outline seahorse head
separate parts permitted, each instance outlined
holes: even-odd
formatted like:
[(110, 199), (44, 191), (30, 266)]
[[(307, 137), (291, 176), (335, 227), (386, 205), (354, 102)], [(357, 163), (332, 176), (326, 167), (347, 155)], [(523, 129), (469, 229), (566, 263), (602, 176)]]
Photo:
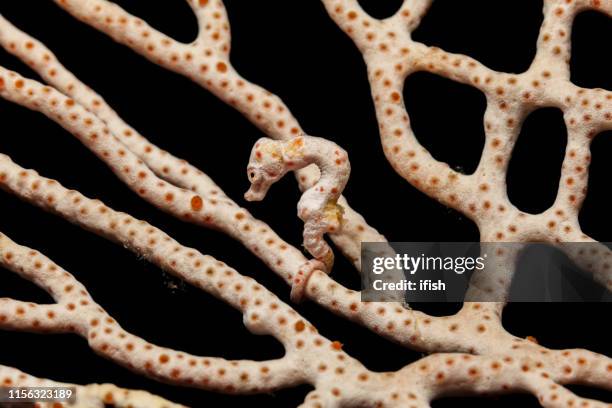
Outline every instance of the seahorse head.
[(245, 194), (246, 201), (260, 201), (264, 199), (271, 185), (280, 179), (286, 174), (287, 170), (283, 160), (282, 149), (282, 142), (273, 140), (268, 138), (261, 138), (255, 145), (252, 150), (247, 170), (247, 175), (251, 184), (251, 186)]

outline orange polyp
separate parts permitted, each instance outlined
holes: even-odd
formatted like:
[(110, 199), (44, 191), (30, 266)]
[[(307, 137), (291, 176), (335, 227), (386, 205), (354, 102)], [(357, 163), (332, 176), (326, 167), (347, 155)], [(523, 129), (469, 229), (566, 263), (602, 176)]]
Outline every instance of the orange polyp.
[(199, 196), (194, 196), (191, 200), (191, 206), (192, 210), (198, 212), (202, 210), (203, 206), (203, 201), (201, 197)]
[(227, 72), (228, 68), (226, 63), (222, 62), (218, 62), (216, 66), (218, 72), (223, 73)]

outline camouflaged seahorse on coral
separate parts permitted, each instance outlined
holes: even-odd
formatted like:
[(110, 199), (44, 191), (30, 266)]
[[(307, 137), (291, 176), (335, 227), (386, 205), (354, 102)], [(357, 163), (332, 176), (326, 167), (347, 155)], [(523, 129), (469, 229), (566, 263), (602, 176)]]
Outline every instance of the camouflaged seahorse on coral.
[(350, 165), (347, 152), (331, 141), (311, 136), (301, 136), (288, 141), (277, 141), (267, 138), (260, 139), (253, 148), (247, 170), (251, 186), (244, 197), (249, 201), (260, 201), (264, 199), (271, 185), (278, 181), (289, 171), (298, 170), (313, 164), (319, 167), (321, 176), (318, 182), (304, 192), (298, 203), (298, 216), (304, 223), (304, 247), (315, 259), (304, 266), (295, 278), (292, 298), (299, 299), (308, 276), (318, 268), (329, 273), (334, 261), (334, 253), (324, 238), (324, 234), (336, 232), (342, 228), (343, 218), (343, 208), (338, 204), (338, 200), (346, 184), (350, 174)]

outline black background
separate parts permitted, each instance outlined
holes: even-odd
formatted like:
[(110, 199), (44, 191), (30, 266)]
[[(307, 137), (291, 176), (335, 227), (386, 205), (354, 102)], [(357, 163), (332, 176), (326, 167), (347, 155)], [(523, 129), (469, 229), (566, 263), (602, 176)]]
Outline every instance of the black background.
[[(232, 61), (242, 75), (282, 97), (308, 133), (332, 139), (348, 150), (354, 172), (345, 193), (353, 207), (392, 241), (476, 241), (480, 236), (471, 221), (427, 198), (394, 173), (382, 153), (363, 60), (353, 43), (336, 27), (317, 0), (226, 0), (233, 33)], [(273, 227), (284, 239), (296, 246), (301, 243), (301, 223), (295, 215), (299, 191), (291, 176), (274, 186), (264, 203), (247, 204), (241, 197), (249, 185), (244, 171), (253, 142), (263, 135), (242, 116), (187, 79), (162, 69), (69, 16), (49, 0), (2, 0), (0, 12), (19, 27), (45, 42), (68, 68), (99, 93), (134, 127), (156, 144), (206, 171), (233, 199)], [(0, 193), (0, 230), (18, 242), (42, 251), (85, 283), (95, 299), (128, 330), (155, 343), (199, 355), (259, 359), (281, 357), (284, 351), (273, 338), (252, 336), (243, 326), (240, 314), (211, 297), (172, 278), (127, 251), (5, 193)], [(138, 198), (72, 136), (41, 115), (0, 100), (0, 152), (10, 155), (16, 162), (120, 210), (151, 222), (187, 245), (214, 256), (258, 280), (288, 302), (289, 288), (241, 245), (219, 233), (176, 221)], [(163, 385), (133, 374), (91, 352), (84, 340), (74, 335), (47, 335), (0, 332), (0, 363), (17, 367), (38, 376), (76, 383), (113, 382), (123, 387), (142, 388), (193, 407), (246, 405), (282, 407), (298, 406), (308, 391), (308, 386), (261, 396), (235, 397)], [(473, 56), (496, 70), (524, 72), (533, 57), (541, 18), (541, 1), (438, 0), (413, 37), (418, 41)], [(474, 89), (430, 74), (418, 73), (409, 78), (404, 93), (418, 139), (437, 157), (467, 172), (475, 170), (483, 144), (482, 116), (485, 108), (484, 96)], [(508, 177), (510, 198), (523, 211), (538, 212), (552, 204), (557, 188), (566, 135), (560, 111), (544, 108), (529, 116), (517, 146)], [(554, 348), (583, 347), (610, 355), (612, 351), (609, 327), (610, 304), (511, 304), (505, 309), (504, 326), (516, 336), (535, 336), (542, 344)], [(396, 370), (418, 358), (419, 354), (393, 344), (308, 302), (296, 308), (326, 336), (345, 344), (345, 350), (374, 370)], [(610, 88), (612, 22), (602, 15), (590, 11), (577, 17), (573, 35), (572, 80), (581, 86)], [(601, 241), (612, 241), (609, 188), (612, 140), (609, 133), (595, 138), (589, 194), (580, 217), (584, 230)], [(178, 40), (191, 41), (197, 33), (196, 22), (186, 2), (171, 0), (122, 0), (116, 2)], [(0, 268), (0, 296), (47, 303), (51, 299), (39, 289)], [(400, 0), (368, 0), (360, 3), (376, 17), (387, 17), (400, 4)], [(344, 284), (357, 289), (357, 274), (347, 262), (339, 259), (332, 276)], [(494, 399), (499, 406), (539, 406), (532, 396), (505, 396)], [(457, 405), (490, 406), (492, 399), (445, 399), (433, 403), (434, 407)], [(0, 64), (32, 77), (38, 77), (9, 54), (1, 52)], [(422, 308), (434, 314), (452, 313), (458, 305), (427, 305)], [(584, 388), (577, 391), (586, 396), (595, 394)]]

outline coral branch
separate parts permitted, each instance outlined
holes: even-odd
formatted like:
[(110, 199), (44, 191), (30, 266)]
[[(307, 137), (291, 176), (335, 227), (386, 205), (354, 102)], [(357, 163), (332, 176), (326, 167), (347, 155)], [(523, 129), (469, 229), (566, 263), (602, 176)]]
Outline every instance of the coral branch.
[[(478, 224), (483, 242), (519, 242), (537, 240), (554, 244), (559, 241), (570, 241), (581, 234), (577, 216), (586, 192), (590, 160), (589, 145), (596, 133), (612, 127), (612, 93), (599, 89), (591, 90), (578, 87), (569, 81), (569, 56), (571, 24), (576, 13), (587, 8), (593, 8), (608, 13), (612, 12), (612, 1), (587, 2), (552, 0), (544, 2), (544, 21), (538, 42), (537, 54), (529, 70), (518, 75), (493, 71), (468, 56), (452, 54), (435, 47), (428, 47), (412, 40), (409, 34), (430, 2), (416, 2), (414, 13), (409, 2), (391, 19), (374, 21), (362, 11), (354, 10), (349, 0), (321, 0), (333, 20), (353, 39), (364, 55), (377, 114), (384, 152), (395, 170), (411, 184), (438, 201), (463, 213)], [(478, 168), (473, 175), (461, 174), (435, 159), (418, 142), (410, 126), (410, 120), (404, 104), (403, 89), (406, 77), (417, 71), (428, 71), (478, 88), (487, 95), (488, 107), (485, 116), (486, 145)], [(564, 110), (569, 134), (566, 160), (563, 166), (561, 183), (557, 199), (553, 207), (541, 214), (534, 215), (522, 213), (508, 199), (505, 180), (510, 156), (526, 114), (538, 106), (554, 106)], [(494, 299), (505, 299), (512, 279), (513, 268), (507, 268), (501, 285), (498, 274), (479, 274), (478, 287)], [(597, 279), (611, 289), (612, 273), (598, 273)]]
[[(238, 207), (202, 172), (150, 144), (132, 128), (128, 127), (102, 99), (62, 66), (44, 45), (11, 25), (7, 20), (0, 18), (0, 42), (8, 50), (27, 62), (45, 78), (68, 94), (80, 99), (76, 101), (34, 81), (25, 79), (10, 71), (3, 71), (12, 84), (0, 82), (1, 94), (5, 97), (33, 109), (41, 111), (67, 129), (109, 165), (116, 174), (143, 198), (160, 208), (178, 217), (200, 225), (217, 227), (238, 239), (292, 285), (292, 299), (300, 302), (305, 292), (306, 281), (315, 269), (323, 269), (320, 265), (307, 262), (300, 252), (282, 240), (267, 225), (255, 219), (245, 210)], [(367, 226), (361, 217), (350, 217), (360, 221), (356, 227), (346, 218), (342, 218), (351, 240), (345, 235), (337, 235), (344, 242), (341, 246), (358, 267), (361, 240), (380, 241), (368, 232)], [(325, 187), (331, 182), (328, 191), (336, 200), (348, 177), (348, 160), (336, 156), (340, 154), (347, 155), (342, 149), (334, 147), (329, 153), (335, 157), (332, 167), (339, 167), (335, 160), (341, 160), (339, 180), (334, 182), (326, 177), (316, 185)], [(318, 243), (324, 243), (322, 230), (308, 222), (305, 229), (309, 237), (307, 248), (312, 248)], [(328, 251), (322, 255), (329, 271), (333, 254), (326, 243), (318, 252)], [(331, 225), (330, 232), (339, 231), (339, 226)], [(191, 190), (198, 192), (203, 196), (194, 195)], [(170, 183), (160, 180), (165, 177)], [(345, 200), (342, 209), (347, 209)]]
[[(240, 76), (233, 67), (229, 59), (230, 38), (229, 24), (223, 3), (219, 0), (202, 1), (188, 0), (198, 19), (200, 34), (192, 44), (181, 43), (152, 28), (144, 21), (130, 14), (114, 3), (104, 0), (54, 0), (58, 5), (83, 22), (107, 34), (116, 41), (129, 47), (153, 62), (189, 78), (240, 112), (272, 139), (286, 140), (305, 134), (297, 120), (279, 97)], [(346, 256), (359, 268), (359, 242), (387, 242), (384, 238), (343, 200), (345, 228), (341, 231), (331, 234), (331, 238)], [(316, 167), (311, 166), (296, 172), (303, 191), (320, 178)]]
[[(154, 345), (126, 331), (99, 305), (90, 296), (84, 286), (69, 273), (38, 252), (16, 244), (0, 233), (0, 265), (36, 283), (54, 295), (58, 305), (50, 306), (19, 302), (12, 299), (0, 299), (0, 327), (13, 330), (30, 330), (50, 332), (74, 332), (87, 339), (90, 346), (95, 352), (132, 370), (169, 383), (235, 393), (263, 392), (293, 385), (303, 380), (296, 368), (292, 353), (288, 353), (283, 359), (263, 362), (245, 361), (228, 361), (220, 358), (200, 357)], [(237, 276), (233, 280), (233, 286), (245, 285), (244, 292), (259, 292), (248, 279)], [(212, 261), (196, 260), (204, 257), (193, 255), (197, 262), (201, 262), (207, 272), (199, 274), (206, 277), (215, 272)], [(259, 302), (272, 304), (278, 300), (262, 291)], [(240, 309), (246, 314), (256, 314), (244, 304)], [(265, 323), (257, 326), (260, 332), (269, 332)], [(228, 269), (223, 273), (227, 276), (238, 275), (235, 271)], [(288, 339), (287, 334), (279, 334), (279, 338)], [(221, 298), (228, 300), (228, 296), (220, 294)], [(233, 279), (228, 278), (228, 286)]]
[[(332, 406), (359, 403), (379, 404), (382, 400), (399, 407), (409, 399), (424, 405), (436, 396), (457, 392), (503, 392), (526, 390), (537, 394), (543, 403), (557, 398), (581, 400), (560, 387), (556, 382), (582, 382), (609, 387), (612, 383), (612, 364), (610, 359), (580, 350), (566, 351), (561, 354), (543, 350), (535, 360), (532, 354), (521, 354), (517, 344), (509, 354), (496, 357), (478, 357), (467, 355), (435, 355), (411, 364), (395, 374), (371, 372), (341, 350), (341, 346), (322, 337), (308, 322), (257, 284), (238, 289), (238, 285), (248, 281), (227, 268), (224, 276), (238, 284), (216, 285), (219, 290), (217, 295), (232, 304), (232, 297), (224, 292), (251, 292), (252, 304), (245, 298), (240, 304), (248, 327), (257, 333), (271, 332), (287, 346), (287, 355), (281, 360), (263, 362), (233, 361), (207, 357), (203, 358), (153, 345), (124, 331), (90, 296), (82, 285), (70, 274), (36, 251), (17, 245), (5, 236), (0, 235), (0, 264), (48, 289), (67, 313), (61, 317), (50, 313), (39, 318), (49, 320), (62, 320), (70, 330), (87, 338), (91, 347), (98, 353), (133, 370), (166, 382), (232, 393), (264, 392), (306, 381), (317, 385), (317, 392), (310, 395), (309, 400), (318, 399), (321, 392)], [(19, 318), (36, 312), (40, 305), (30, 304), (27, 310), (15, 314)], [(279, 312), (278, 327), (273, 317), (264, 314)], [(0, 326), (16, 329), (4, 320), (0, 319)], [(175, 273), (184, 278), (178, 265)], [(336, 369), (327, 366), (337, 361)], [(592, 400), (594, 406), (606, 406)], [(205, 275), (214, 270), (209, 266)]]
[[(201, 257), (196, 250), (185, 248), (162, 232), (144, 222), (114, 211), (97, 201), (88, 199), (77, 192), (66, 189), (55, 181), (38, 176), (35, 172), (23, 169), (15, 164), (5, 155), (0, 155), (0, 187), (31, 203), (58, 214), (66, 219), (100, 235), (119, 243), (180, 278), (222, 299), (243, 312), (254, 305), (249, 302), (248, 290), (253, 284), (252, 280), (240, 276), (223, 264), (208, 257)], [(545, 348), (508, 334), (501, 325), (501, 311), (499, 304), (467, 303), (457, 315), (445, 317), (433, 317), (420, 312), (403, 308), (400, 304), (392, 303), (375, 304), (361, 301), (359, 292), (352, 291), (335, 282), (323, 272), (317, 270), (308, 280), (306, 290), (307, 296), (336, 313), (361, 324), (399, 344), (425, 351), (460, 351), (485, 355), (493, 355), (503, 352), (513, 352), (523, 354), (538, 353)], [(275, 321), (279, 317), (273, 310), (271, 317), (258, 311), (255, 325), (248, 317), (245, 321), (254, 332), (281, 335), (284, 326), (277, 327)], [(257, 285), (252, 289), (258, 292), (265, 289)], [(267, 326), (261, 326), (265, 319)], [(212, 276), (208, 279), (210, 269)]]
[[(87, 338), (91, 347), (98, 353), (136, 371), (167, 382), (233, 393), (261, 392), (306, 381), (316, 383), (318, 392), (309, 395), (309, 400), (318, 400), (321, 392), (329, 402), (329, 406), (341, 406), (350, 402), (372, 403), (391, 402), (390, 406), (399, 406), (409, 399), (424, 406), (434, 397), (459, 392), (478, 392), (500, 393), (522, 390), (535, 393), (544, 406), (555, 406), (557, 399), (583, 401), (558, 385), (558, 383), (580, 382), (598, 385), (608, 388), (612, 385), (612, 361), (604, 357), (578, 350), (555, 353), (544, 350), (535, 358), (530, 355), (522, 355), (517, 351), (497, 357), (476, 357), (468, 355), (448, 355), (440, 354), (423, 359), (404, 368), (396, 374), (382, 374), (369, 371), (341, 351), (340, 346), (325, 339), (307, 322), (277, 299), (265, 299), (274, 296), (261, 289), (254, 299), (263, 299), (262, 307), (253, 311), (245, 310), (245, 317), (252, 321), (246, 326), (257, 327), (258, 333), (270, 318), (256, 315), (274, 304), (285, 320), (292, 320), (281, 325), (276, 334), (279, 339), (287, 340), (288, 354), (281, 360), (262, 362), (240, 361), (231, 362), (216, 358), (203, 358), (155, 346), (123, 330), (89, 295), (82, 285), (71, 275), (37, 252), (14, 243), (5, 236), (0, 235), (0, 262), (4, 266), (50, 290), (70, 315), (61, 318), (75, 332)], [(42, 306), (32, 304), (20, 316), (33, 313)], [(9, 375), (1, 375), (5, 385), (17, 382)], [(53, 320), (61, 317), (49, 314), (41, 319)], [(333, 370), (327, 364), (339, 360), (339, 365)], [(596, 401), (590, 401), (591, 406), (608, 406)], [(105, 394), (106, 400), (115, 401), (111, 392), (111, 397)], [(340, 384), (335, 380), (339, 377), (345, 380)]]
[[(210, 290), (213, 295), (220, 296), (223, 292), (215, 285), (199, 279), (202, 270), (207, 270), (205, 266), (212, 263), (212, 267), (220, 267), (209, 257), (195, 259), (197, 251), (188, 249), (183, 249), (179, 244), (171, 245), (173, 241), (163, 232), (127, 215), (113, 211), (97, 200), (88, 199), (76, 191), (66, 189), (56, 181), (39, 176), (36, 172), (22, 168), (11, 161), (8, 156), (0, 154), (0, 187), (35, 205), (52, 212), (95, 233), (120, 243), (125, 247), (150, 260), (162, 268), (169, 270), (190, 283), (205, 290)], [(323, 278), (319, 277), (314, 285), (308, 284), (310, 298), (338, 312), (337, 306), (329, 304), (328, 299), (333, 296), (338, 288), (343, 288), (322, 272)], [(233, 296), (224, 299), (237, 308), (241, 308), (241, 297)], [(287, 251), (288, 247), (282, 244), (278, 246), (276, 242), (270, 242), (270, 251)], [(375, 320), (364, 320), (369, 328), (379, 327), (380, 322)], [(355, 313), (348, 309), (342, 312), (348, 319), (354, 319)], [(300, 255), (302, 261), (297, 268), (305, 264), (307, 259)], [(290, 273), (287, 278), (290, 284), (293, 278)], [(251, 228), (252, 224), (246, 221), (244, 225)], [(186, 256), (188, 260), (178, 262)], [(245, 284), (241, 288), (249, 286)], [(349, 293), (354, 293), (345, 289)]]
[[(54, 83), (59, 83), (64, 90), (82, 89), (81, 102), (92, 100), (96, 108), (88, 111), (78, 103), (49, 87), (45, 87), (34, 81), (26, 80), (11, 72), (3, 71), (6, 77), (11, 79), (11, 84), (0, 82), (4, 96), (33, 109), (40, 110), (65, 127), (103, 160), (134, 190), (144, 199), (176, 216), (197, 224), (220, 229), (242, 242), (245, 246), (262, 259), (289, 283), (305, 260), (299, 251), (285, 242), (264, 223), (252, 217), (246, 210), (239, 207), (224, 194), (204, 173), (150, 144), (134, 130), (128, 127), (103, 100), (75, 79), (57, 63), (49, 69), (61, 74), (54, 75)], [(11, 47), (17, 36), (5, 20), (0, 19), (0, 42), (9, 49), (18, 50), (22, 47)], [(41, 56), (50, 55), (42, 45), (30, 39), (22, 43), (26, 49), (28, 41), (37, 44), (33, 48), (41, 51)], [(65, 82), (57, 80), (57, 77), (68, 78)], [(106, 118), (105, 123), (98, 119), (99, 115)]]
[(14, 55), (27, 64), (49, 84), (67, 96), (73, 99), (102, 120), (113, 134), (117, 136), (125, 146), (141, 159), (159, 177), (179, 187), (191, 190), (203, 196), (224, 197), (223, 191), (204, 173), (185, 161), (175, 157), (169, 153), (152, 144), (121, 118), (106, 102), (103, 98), (64, 67), (51, 50), (35, 38), (20, 30), (0, 15), (0, 45), (7, 51)]
[[(103, 121), (107, 128), (125, 147), (125, 154), (133, 153), (159, 178), (182, 190), (184, 194), (193, 191), (203, 198), (202, 204), (209, 202), (207, 215), (203, 217), (190, 217), (188, 221), (222, 230), (240, 241), (271, 268), (288, 282), (292, 282), (299, 273), (306, 261), (300, 252), (284, 241), (264, 223), (254, 218), (244, 209), (239, 207), (205, 174), (188, 163), (151, 144), (133, 128), (124, 122), (102, 97), (89, 88), (64, 67), (44, 44), (15, 27), (0, 15), (0, 44), (7, 50), (26, 62), (48, 82)], [(358, 225), (350, 224), (355, 229), (346, 235), (337, 235), (338, 239), (342, 240), (340, 247), (355, 264), (359, 267), (360, 246), (361, 238), (367, 238), (362, 234), (368, 234), (365, 221), (356, 214), (352, 219), (358, 221)], [(140, 196), (157, 206), (166, 206), (165, 197), (162, 200), (159, 194)], [(179, 216), (183, 216), (169, 207), (165, 209)], [(109, 157), (103, 155), (101, 159), (108, 161)], [(25, 105), (37, 109), (33, 103)], [(370, 240), (380, 240), (371, 235)], [(138, 187), (138, 192), (144, 190)], [(163, 181), (157, 180), (158, 185)], [(199, 198), (194, 199), (199, 203)]]

